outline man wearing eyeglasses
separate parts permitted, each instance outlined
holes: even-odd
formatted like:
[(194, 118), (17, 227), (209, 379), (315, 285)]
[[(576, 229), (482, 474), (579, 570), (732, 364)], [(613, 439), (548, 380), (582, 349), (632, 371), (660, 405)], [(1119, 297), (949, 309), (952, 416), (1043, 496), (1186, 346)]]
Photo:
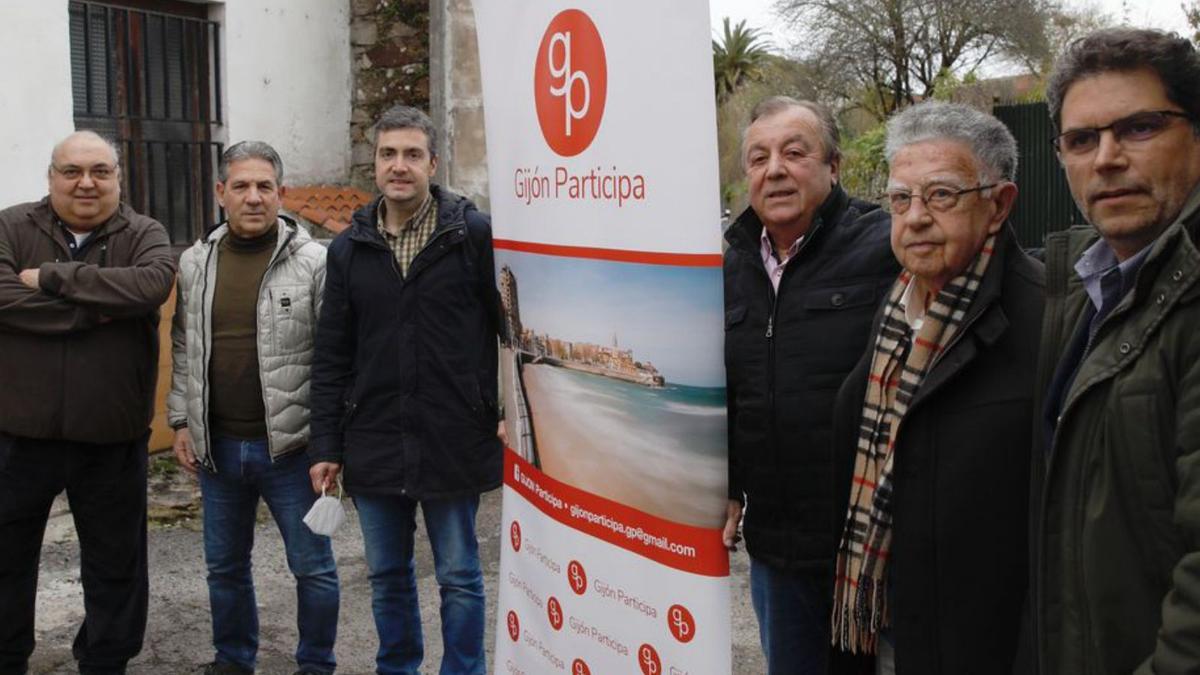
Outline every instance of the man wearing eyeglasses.
[(838, 394), (833, 433), (843, 528), (836, 557), (832, 620), (837, 673), (862, 673), (862, 661), (874, 659), (874, 673), (958, 673), (1010, 675), (1016, 652), (1022, 604), (1026, 589), (1029, 463), (1032, 426), (1032, 402), (1044, 286), (1043, 266), (1023, 252), (1007, 219), (1016, 198), (1017, 143), (998, 119), (962, 104), (927, 102), (907, 109), (888, 121), (886, 149), (890, 172), (885, 202), (891, 210), (891, 246), (903, 269), (877, 315), (867, 349)]
[(1037, 392), (1041, 397), (1033, 476), (1032, 639), (1039, 673), (1194, 673), (1200, 661), (1200, 250), (1195, 242), (1200, 234), (1200, 57), (1187, 39), (1151, 30), (1113, 29), (1093, 33), (1072, 44), (1057, 62), (1046, 91), (1051, 115), (1060, 133), (1053, 141), (1076, 203), (1091, 225), (1049, 235), (1046, 242), (1047, 300)]
[(0, 486), (0, 658), (0, 675), (25, 673), (34, 647), (34, 612), (40, 549), (49, 511), (57, 493), (66, 491), (79, 539), (85, 615), (72, 650), (82, 674), (125, 673), (125, 663), (141, 650), (147, 612), (148, 586), (146, 559), (146, 479), (148, 430), (153, 414), (158, 347), (159, 308), (169, 295), (176, 270), (167, 235), (162, 225), (120, 203), (120, 174), (117, 148), (93, 132), (77, 132), (55, 146), (48, 172), (49, 195), (39, 202), (16, 205), (0, 212)]

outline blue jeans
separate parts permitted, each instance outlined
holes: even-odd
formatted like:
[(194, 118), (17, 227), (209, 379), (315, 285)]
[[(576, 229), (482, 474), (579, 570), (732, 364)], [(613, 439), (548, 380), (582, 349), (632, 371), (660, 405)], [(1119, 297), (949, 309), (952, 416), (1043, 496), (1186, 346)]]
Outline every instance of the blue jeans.
[(200, 472), (203, 508), (204, 541), (216, 660), (251, 670), (255, 668), (259, 627), (251, 567), (251, 555), (259, 496), (266, 502), (283, 538), (288, 565), (297, 582), (299, 643), (295, 655), (298, 666), (332, 673), (336, 666), (334, 652), (339, 602), (338, 578), (329, 538), (313, 534), (301, 520), (316, 500), (308, 474), (308, 463), (303, 451), (271, 462), (266, 440), (247, 441), (214, 437), (211, 450), (217, 473)]
[[(379, 641), (376, 670), (379, 675), (416, 675), (423, 658), (423, 642), (413, 560), (416, 501), (400, 496), (357, 496), (355, 502), (363, 534), (372, 590), (372, 605)], [(420, 505), (432, 549), (441, 598), (441, 625), (444, 653), (440, 671), (442, 675), (485, 674), (484, 635), (485, 598), (475, 528), (479, 497), (473, 496), (454, 499), (421, 501)]]
[(778, 675), (822, 675), (826, 672), (830, 642), (830, 622), (832, 599), (832, 588), (825, 573), (792, 573), (773, 568), (751, 557), (750, 574), (752, 601), (759, 624), (760, 640), (767, 663), (768, 673)]

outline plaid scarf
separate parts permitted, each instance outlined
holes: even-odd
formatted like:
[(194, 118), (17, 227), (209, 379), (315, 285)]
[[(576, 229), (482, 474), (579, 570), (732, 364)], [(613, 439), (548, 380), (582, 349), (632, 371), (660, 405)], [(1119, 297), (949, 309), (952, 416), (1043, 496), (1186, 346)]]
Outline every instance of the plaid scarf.
[(968, 271), (945, 285), (933, 301), (915, 338), (906, 320), (901, 300), (913, 275), (906, 271), (901, 273), (889, 294), (874, 348), (863, 407), (848, 511), (837, 554), (832, 625), (833, 645), (852, 652), (874, 653), (879, 629), (890, 622), (886, 584), (886, 569), (892, 538), (892, 482), (895, 440), (901, 423), (921, 383), (957, 333), (977, 291), (992, 255), (995, 239), (993, 234), (985, 243)]

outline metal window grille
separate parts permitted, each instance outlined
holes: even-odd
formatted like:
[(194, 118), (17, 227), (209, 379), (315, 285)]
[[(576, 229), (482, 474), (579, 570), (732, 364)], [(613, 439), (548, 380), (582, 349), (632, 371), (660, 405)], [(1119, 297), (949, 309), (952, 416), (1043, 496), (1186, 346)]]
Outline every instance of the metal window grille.
[(212, 140), (221, 120), (220, 24), (200, 17), (93, 2), (69, 1), (71, 57), (75, 128), (94, 130), (115, 140), (122, 151), (122, 188), (125, 199), (136, 210), (163, 222), (174, 244), (187, 245), (222, 215), (211, 190), (223, 145)]

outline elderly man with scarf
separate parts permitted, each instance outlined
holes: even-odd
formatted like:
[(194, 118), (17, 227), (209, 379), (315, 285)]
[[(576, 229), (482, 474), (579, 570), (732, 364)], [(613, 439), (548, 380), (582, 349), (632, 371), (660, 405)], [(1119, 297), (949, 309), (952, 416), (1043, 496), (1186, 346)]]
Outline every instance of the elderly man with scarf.
[(834, 421), (834, 440), (846, 520), (836, 556), (832, 625), (835, 672), (921, 674), (1010, 673), (1015, 653), (1021, 607), (1026, 588), (1027, 504), (1035, 366), (1044, 290), (1043, 266), (1023, 252), (1006, 221), (1016, 197), (1017, 148), (1011, 133), (997, 119), (964, 105), (929, 102), (908, 109), (889, 121), (886, 152), (891, 167), (886, 199), (892, 214), (891, 246), (903, 269), (875, 321), (868, 349), (839, 392)]

